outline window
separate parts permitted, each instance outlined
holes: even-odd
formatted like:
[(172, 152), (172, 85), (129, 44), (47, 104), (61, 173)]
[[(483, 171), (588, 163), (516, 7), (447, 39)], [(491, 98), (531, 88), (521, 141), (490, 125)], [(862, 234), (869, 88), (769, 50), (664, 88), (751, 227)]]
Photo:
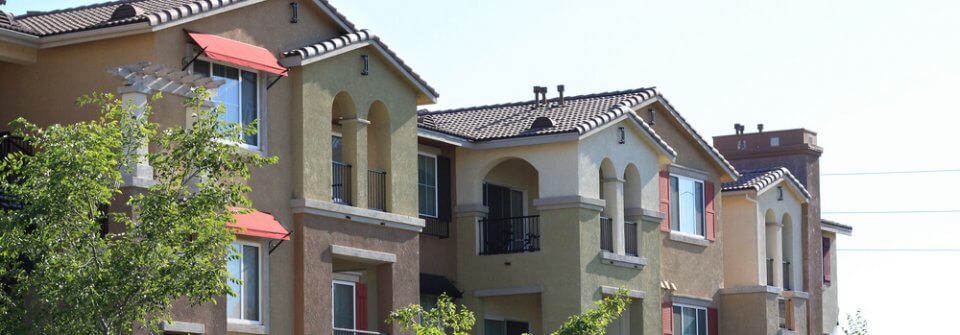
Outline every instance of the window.
[(331, 158), (333, 162), (343, 163), (343, 141), (342, 136), (337, 135), (333, 135), (331, 145), (332, 145), (331, 150)]
[(707, 329), (708, 322), (707, 317), (707, 308), (682, 305), (674, 305), (673, 312), (674, 334), (677, 335), (709, 335)]
[(333, 283), (333, 326), (335, 330), (356, 330), (356, 283), (352, 282), (335, 280)]
[(529, 332), (529, 324), (526, 322), (505, 320), (485, 319), (484, 322), (484, 331), (485, 335), (521, 335)]
[(701, 236), (705, 236), (705, 226), (704, 185), (702, 181), (678, 176), (670, 175), (670, 219), (671, 229), (677, 231), (688, 234)]
[[(221, 116), (223, 120), (245, 127), (251, 124), (260, 117), (259, 98), (259, 82), (257, 73), (219, 64), (196, 60), (193, 66), (193, 73), (225, 82), (217, 89), (217, 94), (212, 100), (216, 103), (224, 105), (225, 111)], [(260, 128), (258, 124), (257, 134), (250, 135), (242, 134), (234, 141), (253, 147), (259, 147), (260, 139)]]
[(258, 245), (235, 241), (232, 245), (233, 252), (239, 257), (229, 260), (227, 265), (230, 275), (241, 282), (230, 281), (229, 285), (236, 295), (227, 297), (227, 316), (232, 322), (251, 323), (260, 323), (260, 266), (260, 249)]
[(832, 266), (831, 261), (832, 257), (831, 252), (831, 239), (828, 237), (822, 237), (822, 247), (823, 257), (822, 261), (823, 283), (826, 286), (830, 286), (832, 283)]
[(488, 206), (489, 214), (489, 219), (495, 219), (515, 217), (519, 217), (524, 216), (524, 196), (523, 191), (485, 183), (483, 190), (483, 205)]
[(424, 155), (422, 154), (418, 156), (418, 182), (419, 204), (419, 214), (431, 217), (438, 217), (438, 212), (437, 176), (437, 158), (434, 156)]

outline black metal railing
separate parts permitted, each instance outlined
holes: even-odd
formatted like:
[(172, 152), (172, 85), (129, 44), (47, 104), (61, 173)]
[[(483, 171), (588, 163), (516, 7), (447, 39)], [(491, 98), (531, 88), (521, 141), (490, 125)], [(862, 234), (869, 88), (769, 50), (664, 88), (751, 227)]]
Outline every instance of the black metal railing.
[(633, 256), (639, 256), (638, 229), (638, 222), (624, 221), (625, 249), (625, 254)]
[(368, 208), (381, 211), (386, 211), (387, 197), (387, 180), (385, 171), (372, 170), (368, 170), (367, 176), (368, 200)]
[(425, 220), (425, 226), (423, 230), (422, 229), (422, 234), (434, 236), (441, 238), (449, 238), (449, 228), (450, 224), (448, 221), (430, 217), (421, 216), (420, 218)]
[(778, 299), (778, 309), (779, 317), (778, 315), (779, 328), (784, 329), (788, 329), (788, 323), (787, 316), (788, 312), (787, 305), (787, 301), (783, 299)]
[(484, 255), (531, 252), (540, 250), (539, 219), (539, 215), (534, 216), (530, 216), (490, 219), (481, 219), (480, 224), (480, 254)]
[(783, 261), (783, 270), (782, 274), (783, 278), (783, 289), (787, 291), (792, 290), (792, 287), (790, 278), (790, 264), (792, 264), (788, 261)]
[(351, 197), (352, 193), (351, 186), (351, 165), (334, 161), (332, 164), (332, 198), (333, 202), (347, 205), (351, 205)]
[(601, 250), (609, 252), (613, 252), (613, 219), (605, 217), (600, 217), (600, 244)]
[[(23, 137), (13, 136), (8, 132), (0, 132), (0, 159), (4, 159), (9, 155), (15, 153), (20, 152), (26, 155), (34, 155), (34, 149), (29, 145), (25, 143)], [(12, 196), (8, 195), (9, 194), (0, 188), (0, 208), (9, 209), (18, 209), (22, 208), (22, 204)]]
[(774, 259), (769, 257), (766, 261), (767, 279), (767, 286), (774, 286), (774, 265), (773, 267)]

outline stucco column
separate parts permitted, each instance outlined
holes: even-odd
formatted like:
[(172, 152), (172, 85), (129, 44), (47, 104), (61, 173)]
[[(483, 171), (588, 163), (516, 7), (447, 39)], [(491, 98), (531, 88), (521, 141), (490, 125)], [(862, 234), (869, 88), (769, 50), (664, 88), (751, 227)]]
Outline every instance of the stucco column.
[(782, 250), (782, 226), (778, 223), (766, 223), (766, 241), (767, 250), (766, 255), (768, 259), (773, 257), (772, 268), (767, 268), (767, 271), (773, 271), (773, 286), (779, 287), (783, 287), (783, 282), (782, 263), (783, 259)]
[[(124, 187), (131, 187), (146, 188), (154, 183), (153, 176), (153, 169), (147, 160), (147, 155), (149, 152), (147, 137), (141, 138), (127, 138), (132, 144), (123, 149), (125, 153), (129, 153), (135, 156), (134, 163), (125, 165), (122, 169), (122, 175)], [(123, 108), (129, 113), (131, 118), (138, 119), (142, 119), (145, 115), (150, 92), (150, 89), (145, 86), (139, 85), (123, 86), (118, 89), (118, 93), (120, 94)]]
[(625, 254), (624, 218), (623, 203), (623, 189), (625, 180), (618, 178), (603, 178), (603, 197), (606, 202), (604, 210), (604, 214), (612, 220), (613, 224), (613, 229), (612, 233), (614, 254)]
[(368, 120), (357, 118), (347, 119), (339, 121), (342, 127), (343, 137), (343, 155), (344, 163), (351, 165), (351, 204), (356, 207), (367, 208), (367, 198), (366, 177), (368, 168), (367, 163), (367, 127), (370, 123)]

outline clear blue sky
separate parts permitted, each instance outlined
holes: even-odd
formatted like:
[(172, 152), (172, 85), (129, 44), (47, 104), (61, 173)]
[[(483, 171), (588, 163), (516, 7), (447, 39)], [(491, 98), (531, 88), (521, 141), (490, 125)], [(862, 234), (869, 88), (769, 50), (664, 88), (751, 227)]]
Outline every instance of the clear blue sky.
[[(555, 84), (565, 84), (569, 95), (656, 85), (700, 132), (708, 136), (731, 133), (733, 123), (764, 123), (768, 129), (805, 127), (819, 132), (819, 143), (826, 149), (821, 162), (823, 172), (960, 169), (956, 136), (959, 117), (960, 57), (960, 4), (955, 1), (766, 1), (657, 1), (613, 0), (602, 1), (412, 0), (408, 1), (332, 0), (353, 22), (378, 34), (441, 93), (440, 104), (432, 109), (530, 99), (532, 85), (548, 85), (553, 97)], [(960, 213), (940, 214), (823, 215), (855, 227), (855, 237), (840, 239), (840, 254), (841, 307), (845, 313), (862, 307), (871, 324), (872, 334), (944, 333), (946, 325), (932, 320), (953, 320), (960, 293), (956, 288), (960, 251), (862, 251), (858, 249), (960, 249)], [(862, 176), (824, 176), (822, 181), (823, 211), (927, 210), (959, 209), (954, 190), (960, 187), (960, 173)], [(39, 1), (9, 0), (3, 10), (19, 13), (93, 3), (89, 1)]]

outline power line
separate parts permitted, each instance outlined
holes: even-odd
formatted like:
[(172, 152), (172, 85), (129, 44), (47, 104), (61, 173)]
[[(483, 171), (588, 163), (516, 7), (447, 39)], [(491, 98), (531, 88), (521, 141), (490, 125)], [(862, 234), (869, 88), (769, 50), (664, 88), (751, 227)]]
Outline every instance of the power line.
[(956, 248), (838, 248), (837, 251), (864, 252), (960, 252), (960, 249)]
[(849, 176), (872, 175), (880, 175), (903, 174), (912, 174), (935, 173), (947, 173), (960, 172), (960, 169), (937, 169), (933, 170), (915, 170), (893, 171), (885, 171), (863, 172), (849, 172), (827, 173), (822, 173), (821, 176)]
[(821, 214), (841, 215), (846, 214), (919, 214), (942, 213), (960, 213), (960, 209), (949, 209), (945, 210), (902, 210), (880, 211), (825, 211)]

